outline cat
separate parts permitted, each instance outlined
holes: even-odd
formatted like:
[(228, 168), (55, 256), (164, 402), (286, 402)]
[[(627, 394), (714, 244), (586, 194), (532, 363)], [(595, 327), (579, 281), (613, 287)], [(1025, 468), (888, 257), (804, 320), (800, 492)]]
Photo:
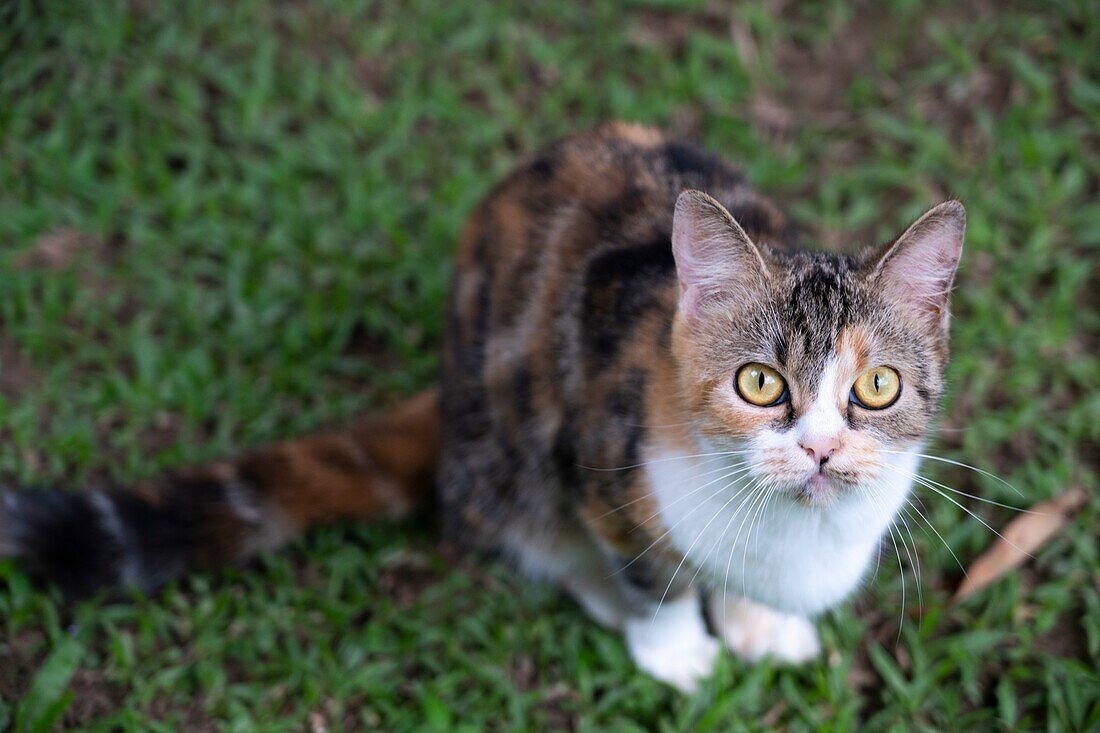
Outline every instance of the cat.
[(948, 299), (964, 241), (965, 210), (957, 200), (937, 205), (887, 245), (845, 255), (805, 251), (790, 220), (723, 160), (650, 127), (616, 122), (554, 142), (510, 173), (476, 206), (461, 235), (446, 314), (439, 384), (388, 413), (348, 428), (285, 442), (130, 491), (5, 491), (0, 502), (0, 554), (17, 555), (31, 572), (78, 594), (106, 586), (153, 589), (192, 568), (243, 560), (331, 520), (404, 516), (432, 502), (446, 534), (472, 550), (500, 553), (528, 575), (558, 584), (596, 621), (620, 632), (639, 669), (686, 692), (711, 672), (722, 645), (745, 659), (810, 660), (821, 652), (812, 617), (839, 604), (858, 587), (890, 522), (905, 501), (944, 386), (949, 324)]

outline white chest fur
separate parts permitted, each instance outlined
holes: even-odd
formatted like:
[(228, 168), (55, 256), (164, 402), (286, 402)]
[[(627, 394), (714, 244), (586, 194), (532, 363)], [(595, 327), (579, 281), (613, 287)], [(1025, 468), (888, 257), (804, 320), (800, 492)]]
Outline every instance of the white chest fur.
[(692, 458), (658, 447), (648, 455), (646, 471), (657, 500), (668, 539), (687, 560), (680, 572), (698, 573), (698, 580), (717, 591), (747, 598), (785, 612), (812, 615), (836, 605), (856, 588), (876, 551), (881, 538), (904, 501), (919, 459), (911, 454), (895, 454), (886, 459), (894, 470), (886, 470), (876, 483), (850, 491), (828, 507), (809, 507), (794, 501), (786, 495), (755, 484), (747, 471), (727, 476), (740, 468), (736, 462)]

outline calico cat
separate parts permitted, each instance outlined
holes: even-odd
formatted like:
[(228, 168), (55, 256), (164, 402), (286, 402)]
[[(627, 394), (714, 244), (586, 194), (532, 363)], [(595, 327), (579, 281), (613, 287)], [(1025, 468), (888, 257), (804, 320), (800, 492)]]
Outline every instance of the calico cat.
[(503, 553), (525, 572), (563, 586), (597, 622), (621, 631), (639, 668), (686, 691), (711, 670), (721, 643), (709, 634), (706, 615), (724, 646), (747, 659), (807, 660), (820, 652), (811, 617), (841, 602), (856, 588), (907, 493), (941, 393), (948, 354), (948, 297), (963, 244), (966, 212), (956, 200), (934, 207), (891, 244), (848, 256), (802, 251), (788, 218), (723, 161), (644, 126), (613, 124), (555, 142), (512, 172), (476, 207), (461, 236), (446, 319), (440, 389), (417, 396), (395, 411), (348, 429), (286, 442), (129, 492), (6, 491), (0, 504), (0, 552), (20, 556), (30, 570), (78, 593), (105, 586), (156, 587), (190, 568), (237, 560), (270, 549), (313, 526), (338, 519), (405, 515), (433, 496), (445, 532), (471, 549)]

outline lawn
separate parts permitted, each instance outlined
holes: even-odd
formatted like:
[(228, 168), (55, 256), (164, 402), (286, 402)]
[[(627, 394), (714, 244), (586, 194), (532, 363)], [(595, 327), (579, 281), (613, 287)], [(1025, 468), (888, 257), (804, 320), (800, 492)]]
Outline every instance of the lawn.
[[(344, 420), (433, 382), (451, 252), (465, 214), (501, 173), (538, 145), (579, 127), (614, 118), (661, 124), (741, 163), (755, 183), (786, 206), (822, 246), (839, 249), (887, 239), (931, 204), (956, 195), (968, 205), (970, 225), (954, 303), (952, 385), (932, 452), (997, 473), (1022, 493), (951, 464), (926, 463), (925, 474), (965, 492), (1022, 508), (1077, 486), (1097, 497), (1100, 466), (1100, 6), (1092, 2), (740, 2), (520, 2), (33, 2), (10, 0), (0, 4), (0, 472), (5, 482), (76, 486), (128, 483)], [(913, 516), (899, 532), (914, 558), (886, 543), (877, 573), (857, 599), (823, 619), (824, 659), (799, 669), (724, 661), (696, 697), (683, 697), (633, 671), (624, 646), (551, 589), (522, 582), (498, 564), (466, 560), (434, 539), (431, 522), (327, 529), (250, 567), (190, 577), (154, 597), (66, 604), (9, 565), (0, 565), (0, 730), (750, 731), (1097, 730), (1100, 726), (1100, 500), (1095, 498), (1022, 569), (960, 604), (949, 600), (965, 566), (996, 538), (960, 508), (923, 489), (917, 503), (935, 530)], [(995, 528), (1016, 513), (968, 499), (963, 504)]]

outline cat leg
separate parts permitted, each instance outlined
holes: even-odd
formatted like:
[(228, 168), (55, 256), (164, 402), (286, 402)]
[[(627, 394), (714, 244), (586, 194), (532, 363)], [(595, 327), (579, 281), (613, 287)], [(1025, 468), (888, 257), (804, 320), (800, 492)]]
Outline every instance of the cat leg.
[(629, 600), (616, 580), (608, 576), (606, 569), (602, 564), (596, 568), (586, 567), (561, 580), (562, 587), (577, 601), (590, 617), (605, 627), (616, 630), (622, 630), (625, 623), (631, 614)]
[(795, 663), (806, 661), (818, 656), (821, 650), (818, 634), (811, 621), (805, 617), (781, 612), (739, 597), (724, 596), (716, 594), (710, 598), (711, 619), (728, 649), (741, 658), (752, 661), (768, 656), (780, 661)]
[(698, 593), (690, 587), (677, 597), (658, 603), (642, 590), (632, 586), (624, 576), (611, 570), (603, 554), (589, 538), (570, 537), (568, 542), (558, 541), (555, 568), (561, 586), (573, 596), (589, 615), (604, 626), (622, 631), (631, 657), (642, 671), (687, 693), (693, 692), (699, 681), (712, 673), (721, 645), (707, 630)]
[(701, 603), (698, 593), (691, 589), (678, 598), (667, 599), (652, 611), (629, 618), (624, 625), (624, 634), (627, 646), (632, 658), (638, 667), (655, 678), (671, 685), (686, 693), (693, 692), (701, 679), (708, 677), (713, 671), (720, 649), (720, 643), (709, 634), (703, 617)]
[(707, 630), (698, 593), (690, 588), (678, 598), (670, 598), (658, 604), (611, 574), (600, 557), (599, 564), (587, 565), (561, 580), (562, 585), (595, 620), (608, 627), (621, 630), (632, 659), (641, 671), (686, 693), (693, 693), (699, 681), (712, 673), (721, 645)]
[(609, 567), (603, 554), (589, 535), (581, 527), (560, 527), (553, 535), (524, 532), (509, 536), (505, 544), (522, 571), (536, 579), (547, 580), (558, 584), (575, 599), (590, 617), (607, 628), (622, 630), (624, 622), (632, 613), (630, 596)]
[[(668, 554), (647, 534), (633, 531), (648, 520), (625, 512), (617, 513), (606, 510), (606, 497), (599, 496), (582, 511), (590, 536), (594, 538), (627, 600), (628, 614), (622, 625), (627, 648), (636, 665), (644, 672), (687, 693), (694, 691), (699, 681), (712, 673), (722, 644), (708, 632), (699, 591), (691, 585), (692, 573), (681, 572), (683, 564), (675, 554)], [(636, 502), (626, 506), (636, 506), (643, 517), (648, 511)]]
[(685, 692), (692, 692), (700, 679), (710, 676), (720, 650), (720, 642), (708, 634), (698, 593), (691, 587), (659, 604), (653, 594), (631, 582), (630, 573), (615, 572), (607, 557), (588, 533), (580, 528), (561, 527), (552, 536), (529, 532), (517, 532), (508, 536), (505, 547), (527, 575), (559, 583), (592, 618), (606, 627), (622, 631), (631, 657), (642, 671)]

